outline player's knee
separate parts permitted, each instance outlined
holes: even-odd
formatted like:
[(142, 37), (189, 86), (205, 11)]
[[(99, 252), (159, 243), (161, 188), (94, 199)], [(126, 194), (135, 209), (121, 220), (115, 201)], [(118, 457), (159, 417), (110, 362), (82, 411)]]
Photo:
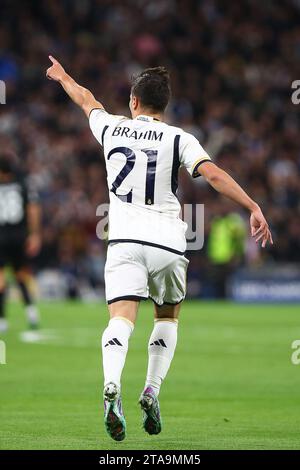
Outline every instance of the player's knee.
[(178, 318), (180, 309), (180, 304), (174, 305), (167, 305), (165, 304), (161, 306), (155, 305), (155, 315), (154, 315), (156, 320), (169, 319), (174, 319), (174, 320)]
[(113, 303), (108, 306), (110, 315), (110, 318), (118, 317), (122, 317), (126, 319), (130, 322), (134, 324), (136, 320), (139, 303), (138, 301), (128, 300), (122, 300)]
[(4, 271), (2, 268), (0, 271), (0, 292), (3, 292), (5, 288), (5, 278)]
[(15, 271), (15, 277), (18, 282), (24, 283), (28, 281), (28, 272), (27, 272), (23, 270), (17, 270), (19, 271)]

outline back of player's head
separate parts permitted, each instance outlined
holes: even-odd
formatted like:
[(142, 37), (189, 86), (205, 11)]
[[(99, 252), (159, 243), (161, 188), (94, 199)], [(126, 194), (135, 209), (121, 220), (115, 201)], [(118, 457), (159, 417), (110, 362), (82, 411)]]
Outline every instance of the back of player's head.
[(169, 73), (165, 67), (160, 66), (158, 67), (146, 69), (133, 78), (131, 94), (140, 100), (142, 107), (158, 112), (164, 112), (165, 109), (169, 101), (171, 94)]

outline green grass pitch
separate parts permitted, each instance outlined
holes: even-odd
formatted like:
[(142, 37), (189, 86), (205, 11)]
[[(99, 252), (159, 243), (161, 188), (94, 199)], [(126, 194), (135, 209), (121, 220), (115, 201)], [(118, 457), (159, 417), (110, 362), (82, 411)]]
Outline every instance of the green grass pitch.
[(9, 304), (11, 328), (4, 338), (7, 350), (7, 365), (0, 365), (0, 449), (142, 449), (146, 450), (173, 449), (300, 449), (300, 414), (299, 401), (300, 367), (291, 363), (291, 341), (300, 338), (300, 306), (242, 305), (227, 303), (186, 302), (182, 308), (177, 352), (170, 372), (162, 388), (160, 399), (163, 419), (163, 432), (158, 436), (150, 437), (142, 431), (140, 411), (136, 404), (144, 382), (147, 359), (147, 341), (152, 328), (152, 303), (142, 303), (136, 328), (131, 339), (130, 348), (123, 376), (123, 401), (127, 422), (127, 439), (121, 443), (114, 443), (104, 432), (102, 404), (102, 378), (100, 348), (101, 333), (107, 321), (106, 306), (102, 304), (60, 303), (40, 304), (43, 317), (41, 330), (37, 336), (24, 334), (25, 322), (20, 304)]

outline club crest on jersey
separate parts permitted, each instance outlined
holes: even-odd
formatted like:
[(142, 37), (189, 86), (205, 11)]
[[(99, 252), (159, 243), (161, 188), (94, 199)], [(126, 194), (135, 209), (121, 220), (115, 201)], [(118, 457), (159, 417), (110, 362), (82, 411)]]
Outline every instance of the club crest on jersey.
[(134, 130), (132, 130), (128, 127), (117, 126), (114, 130), (112, 134), (112, 136), (126, 137), (130, 139), (140, 140), (141, 139), (155, 141), (161, 141), (163, 136), (163, 132), (158, 132), (154, 130), (141, 131), (141, 132)]

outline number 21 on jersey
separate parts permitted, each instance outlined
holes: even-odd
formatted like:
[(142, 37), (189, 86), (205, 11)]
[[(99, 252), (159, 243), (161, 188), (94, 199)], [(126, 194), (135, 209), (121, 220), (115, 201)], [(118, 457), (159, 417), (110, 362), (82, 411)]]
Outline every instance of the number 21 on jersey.
[[(127, 147), (116, 147), (110, 151), (107, 157), (108, 161), (114, 153), (121, 153), (126, 157), (126, 161), (123, 167), (113, 182), (110, 190), (118, 197), (123, 201), (131, 203), (132, 201), (132, 189), (125, 195), (121, 196), (117, 194), (117, 190), (121, 185), (124, 180), (134, 168), (136, 160), (136, 156), (135, 152), (131, 149)], [(147, 157), (146, 181), (145, 190), (145, 204), (150, 205), (154, 204), (154, 197), (155, 179), (157, 159), (158, 151), (146, 149), (141, 150)]]

